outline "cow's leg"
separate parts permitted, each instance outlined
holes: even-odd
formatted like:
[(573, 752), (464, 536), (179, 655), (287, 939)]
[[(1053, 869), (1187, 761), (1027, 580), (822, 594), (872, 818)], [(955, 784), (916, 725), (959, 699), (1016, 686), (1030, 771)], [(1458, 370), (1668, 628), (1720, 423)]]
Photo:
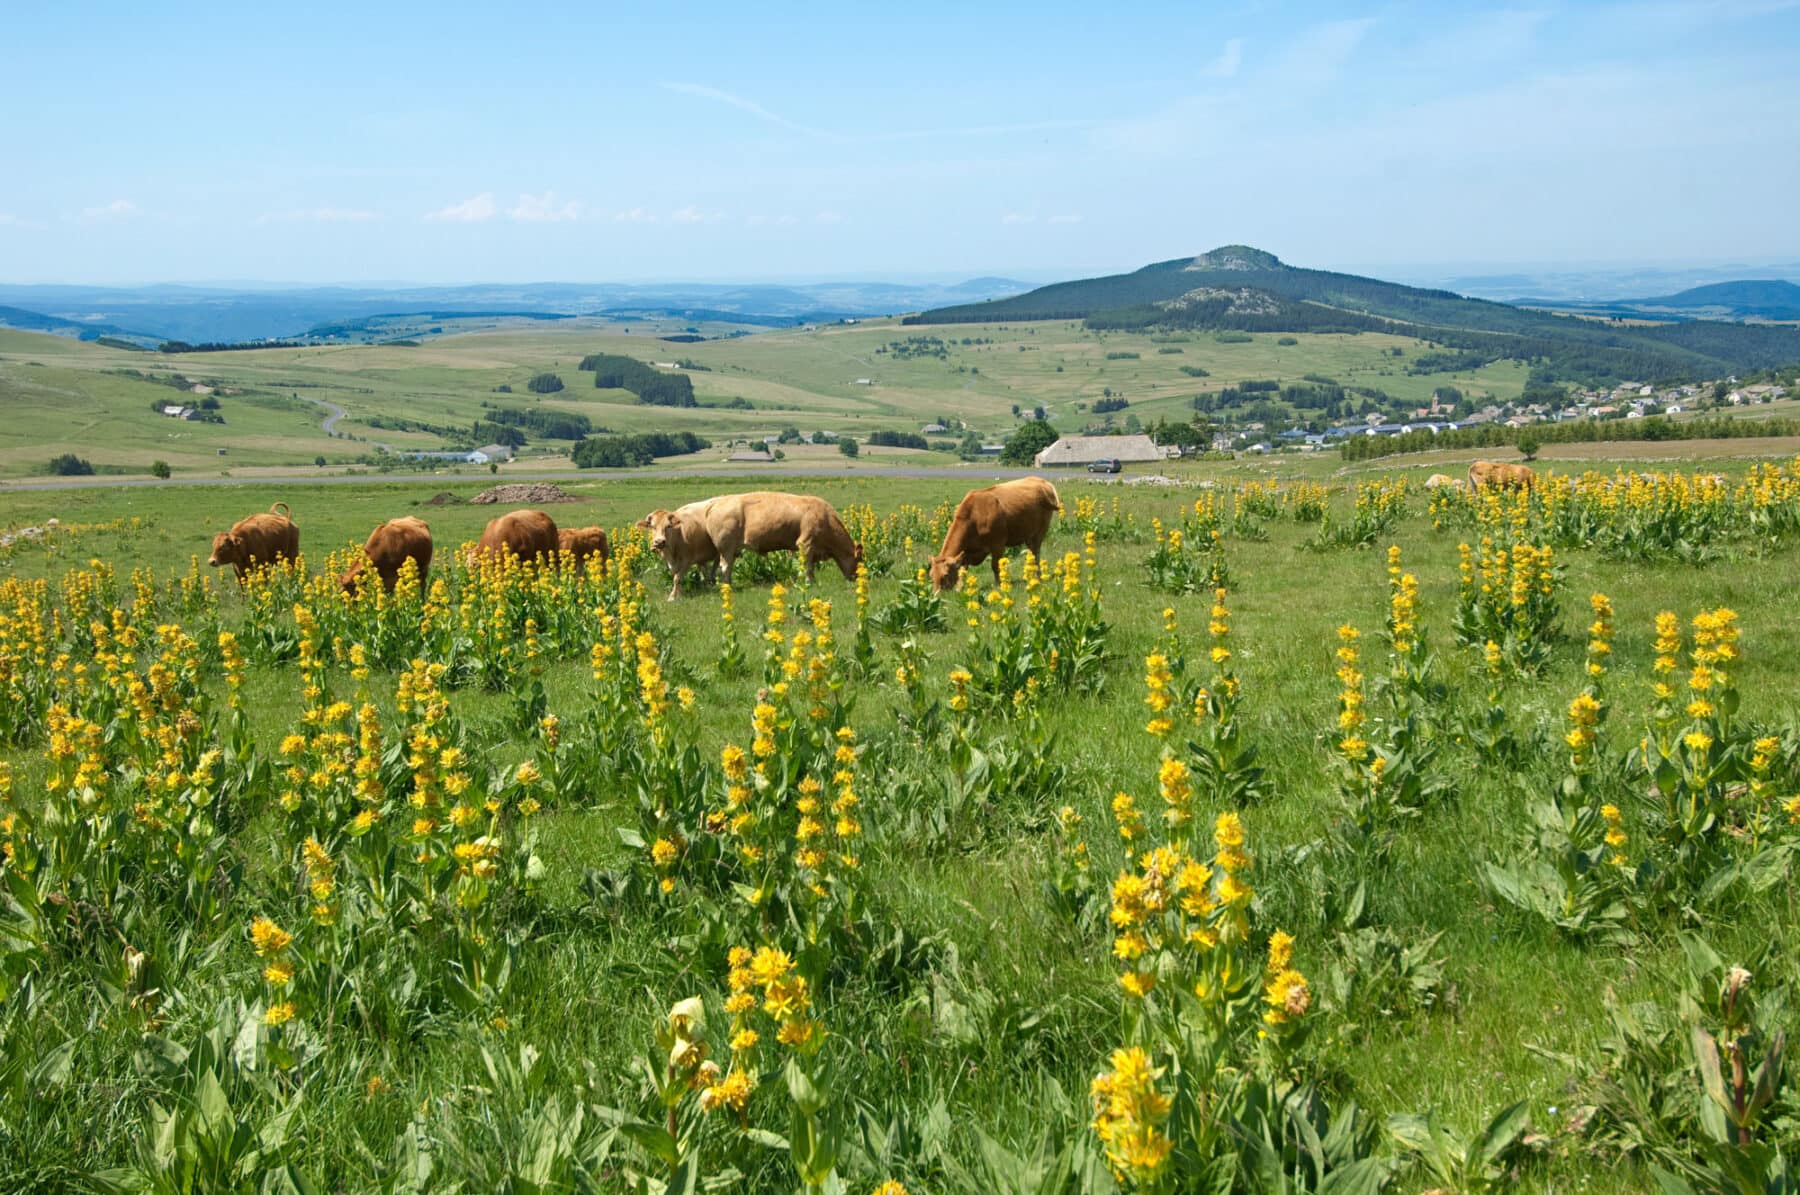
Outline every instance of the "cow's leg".
[(814, 583), (817, 558), (814, 551), (815, 544), (810, 540), (804, 539), (798, 542), (796, 549), (804, 565), (805, 582), (809, 587)]
[(998, 552), (989, 557), (989, 561), (993, 574), (995, 587), (998, 588), (1000, 581), (1000, 570), (999, 565), (1005, 552)]

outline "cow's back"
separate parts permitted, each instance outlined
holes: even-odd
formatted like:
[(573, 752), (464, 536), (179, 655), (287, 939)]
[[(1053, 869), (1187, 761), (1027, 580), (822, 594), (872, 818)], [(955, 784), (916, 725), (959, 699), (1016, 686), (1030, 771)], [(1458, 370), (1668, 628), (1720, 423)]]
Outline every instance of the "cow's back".
[(478, 544), (479, 551), (486, 553), (509, 551), (523, 559), (531, 559), (551, 554), (557, 550), (557, 530), (554, 522), (546, 513), (536, 510), (519, 510), (500, 516), (489, 522)]

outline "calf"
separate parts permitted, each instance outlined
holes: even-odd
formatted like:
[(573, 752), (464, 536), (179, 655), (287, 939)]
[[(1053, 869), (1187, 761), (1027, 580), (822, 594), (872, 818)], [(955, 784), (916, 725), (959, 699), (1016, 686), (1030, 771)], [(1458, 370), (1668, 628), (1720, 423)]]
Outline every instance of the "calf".
[(968, 492), (956, 508), (940, 552), (930, 559), (930, 576), (939, 590), (955, 588), (962, 570), (990, 559), (997, 585), (999, 579), (998, 560), (1009, 547), (1024, 546), (1037, 556), (1054, 516), (1062, 510), (1056, 488), (1045, 479), (1030, 477)]
[(668, 599), (673, 600), (680, 595), (681, 581), (690, 568), (708, 565), (716, 576), (718, 565), (718, 552), (706, 528), (705, 516), (712, 499), (687, 504), (674, 511), (658, 509), (645, 516), (638, 524), (649, 532), (649, 544), (671, 570), (673, 583)]
[(605, 530), (597, 525), (574, 529), (560, 529), (557, 534), (559, 551), (570, 556), (577, 571), (582, 569), (589, 557), (597, 556), (603, 564), (610, 560), (610, 543)]
[(215, 535), (208, 564), (212, 567), (231, 565), (240, 584), (253, 568), (283, 561), (293, 562), (299, 557), (299, 530), (289, 516), (290, 507), (284, 502), (276, 502), (268, 513), (256, 514), (236, 522), (229, 531)]
[(433, 543), (428, 523), (414, 516), (404, 516), (384, 522), (372, 531), (363, 548), (362, 558), (340, 577), (340, 585), (346, 593), (354, 592), (361, 578), (368, 569), (373, 569), (385, 591), (392, 593), (406, 561), (414, 560), (421, 585), (427, 577), (433, 551)]

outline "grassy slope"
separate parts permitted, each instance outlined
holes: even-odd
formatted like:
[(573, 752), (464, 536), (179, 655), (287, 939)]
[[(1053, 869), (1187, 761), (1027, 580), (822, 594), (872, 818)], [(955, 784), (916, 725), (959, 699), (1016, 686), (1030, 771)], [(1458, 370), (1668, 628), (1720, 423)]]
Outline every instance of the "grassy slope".
[[(1552, 1132), (1566, 1113), (1572, 1076), (1533, 1046), (1592, 1058), (1605, 1021), (1597, 994), (1610, 987), (1626, 1000), (1669, 998), (1675, 943), (1654, 935), (1630, 951), (1565, 944), (1496, 911), (1476, 882), (1477, 868), (1521, 832), (1528, 795), (1546, 791), (1559, 764), (1548, 757), (1518, 776), (1483, 773), (1452, 748), (1441, 766), (1456, 779), (1454, 796), (1404, 832), (1388, 883), (1370, 894), (1373, 914), (1411, 937), (1440, 932), (1452, 999), (1436, 1013), (1359, 1027), (1334, 1049), (1359, 1099), (1377, 1113), (1433, 1107), (1449, 1122), (1471, 1128), (1509, 1100), (1527, 1098), (1539, 1127)], [(890, 859), (871, 849), (873, 878), (921, 932), (947, 934), (1000, 1006), (973, 1041), (960, 1040), (914, 1000), (845, 993), (826, 1014), (848, 1040), (849, 1082), (876, 1104), (922, 1107), (942, 1092), (958, 1122), (1026, 1142), (1042, 1127), (1037, 1085), (1047, 1076), (1079, 1094), (1117, 1028), (1106, 942), (1073, 934), (1043, 904), (1048, 841), (1023, 825), (1003, 820), (987, 839), (917, 858)], [(1278, 523), (1267, 542), (1230, 542), (1236, 632), (1252, 733), (1271, 769), (1274, 797), (1246, 815), (1261, 863), (1262, 921), (1302, 930), (1298, 965), (1314, 974), (1320, 945), (1303, 933), (1318, 913), (1283, 850), (1314, 839), (1334, 806), (1322, 738), (1333, 717), (1332, 628), (1348, 620), (1373, 633), (1385, 610), (1385, 578), (1376, 552), (1312, 554), (1299, 549), (1300, 529)], [(534, 946), (513, 1036), (544, 1048), (571, 1082), (585, 1060), (622, 1090), (627, 1063), (668, 1001), (704, 982), (646, 926), (620, 923), (579, 895), (574, 880), (617, 850), (610, 828), (627, 809), (558, 814), (550, 854), (560, 931)], [(1746, 657), (1739, 674), (1749, 716), (1792, 724), (1800, 715), (1800, 637), (1784, 612), (1800, 550), (1791, 546), (1738, 567), (1695, 568), (1617, 563), (1570, 553), (1564, 639), (1549, 675), (1512, 691), (1513, 719), (1554, 727), (1578, 681), (1581, 597), (1599, 587), (1617, 602), (1619, 634), (1611, 733), (1617, 747), (1643, 718), (1653, 612), (1728, 603), (1743, 615)], [(1076, 769), (1065, 797), (1085, 814), (1102, 870), (1117, 864), (1105, 803), (1116, 787), (1153, 791), (1155, 749), (1142, 730), (1140, 659), (1156, 637), (1161, 606), (1173, 603), (1190, 631), (1205, 624), (1204, 602), (1148, 591), (1139, 564), (1145, 545), (1106, 545), (1101, 560), (1114, 655), (1102, 697), (1058, 702), (1059, 755)], [(233, 510), (198, 518), (193, 493), (105, 491), (14, 497), (13, 515), (90, 523), (134, 514), (148, 520), (142, 531), (97, 533), (15, 553), (5, 565), (23, 575), (53, 575), (96, 554), (119, 566), (182, 567), (218, 521), (293, 494), (274, 489), (231, 491)], [(466, 1040), (446, 1036), (398, 1057), (368, 1059), (396, 1088), (390, 1100), (366, 1104), (359, 1067), (320, 1078), (307, 1107), (307, 1138), (337, 1152), (356, 1130), (380, 1152), (421, 1101), (483, 1079)], [(130, 1109), (97, 1074), (89, 1085), (60, 1089), (18, 1139), (43, 1167), (117, 1158)], [(747, 683), (709, 680), (718, 635), (715, 601), (702, 596), (653, 613), (677, 655), (676, 678), (699, 688), (704, 752), (735, 731), (749, 705)], [(1475, 661), (1453, 647), (1447, 626), (1455, 587), (1455, 541), (1415, 514), (1393, 536), (1423, 581), (1424, 620), (1461, 701), (1481, 688)], [(311, 550), (359, 539), (370, 522), (405, 510), (436, 487), (370, 485), (304, 495), (294, 509)], [(694, 494), (680, 483), (617, 480), (582, 485), (589, 502), (553, 512), (565, 522), (620, 524)], [(879, 510), (958, 497), (955, 483), (858, 480), (794, 483), (837, 502), (872, 501)], [(1725, 953), (1754, 947), (1771, 921), (1793, 925), (1800, 911), (1791, 892), (1707, 928)], [(259, 734), (271, 744), (299, 709), (291, 672), (253, 680)], [(424, 510), (443, 545), (472, 535), (493, 508), (457, 506)], [(132, 1035), (102, 1030), (83, 1050), (82, 1065), (111, 1075), (124, 1066)], [(553, 670), (551, 708), (571, 714), (582, 708), (585, 669), (573, 663)], [(1558, 1190), (1595, 1177), (1591, 1163), (1567, 1157), (1532, 1177), (1533, 1187)], [(1141, 521), (1178, 511), (1179, 494), (1127, 490), (1124, 500)], [(866, 735), (884, 732), (888, 694), (871, 690), (857, 711)], [(963, 651), (960, 630), (935, 637), (934, 661), (947, 671)], [(492, 700), (463, 693), (457, 703), (479, 721), (496, 713)], [(823, 573), (822, 593), (848, 612), (849, 588)], [(1064, 498), (1111, 492), (1065, 481)], [(740, 609), (760, 612), (764, 593), (749, 590)], [(894, 590), (889, 580), (876, 585), (877, 609)], [(91, 1116), (86, 1135), (62, 1127)], [(1066, 529), (1051, 546), (1074, 544)]]
[[(945, 416), (963, 419), (988, 438), (1002, 438), (1014, 424), (1011, 408), (1044, 405), (1057, 426), (1071, 431), (1092, 418), (1083, 408), (1109, 388), (1126, 396), (1140, 420), (1187, 418), (1194, 394), (1246, 379), (1297, 381), (1304, 373), (1321, 373), (1349, 385), (1371, 385), (1413, 402), (1442, 384), (1506, 399), (1520, 392), (1525, 371), (1514, 363), (1498, 363), (1475, 372), (1414, 377), (1387, 350), (1418, 351), (1418, 342), (1392, 336), (1301, 336), (1293, 347), (1259, 333), (1250, 344), (1220, 344), (1205, 334), (1154, 341), (1145, 335), (1088, 332), (1073, 323), (916, 329), (879, 321), (676, 345), (610, 324), (542, 325), (429, 339), (417, 347), (357, 346), (171, 356), (123, 351), (51, 337), (0, 331), (0, 409), (12, 416), (0, 422), (0, 476), (28, 476), (59, 452), (74, 451), (96, 463), (144, 472), (152, 460), (166, 459), (178, 474), (211, 474), (230, 467), (308, 464), (320, 454), (337, 465), (369, 450), (366, 444), (324, 436), (318, 399), (346, 408), (339, 432), (409, 451), (442, 447), (433, 435), (375, 429), (361, 420), (378, 415), (462, 427), (482, 416), (484, 402), (576, 410), (613, 431), (691, 430), (718, 440), (772, 434), (785, 425), (863, 436), (877, 428), (912, 430)], [(691, 359), (711, 369), (692, 373), (701, 408), (646, 408), (623, 391), (597, 391), (575, 367), (581, 355), (602, 349), (659, 361)], [(117, 369), (182, 373), (254, 392), (244, 397), (223, 397), (225, 426), (176, 423), (149, 410), (151, 400), (182, 400), (176, 389), (106, 373)], [(899, 359), (876, 349), (920, 331), (945, 337), (950, 358)], [(524, 380), (542, 369), (560, 373), (566, 390), (543, 398), (524, 392)], [(1205, 368), (1211, 376), (1195, 379), (1179, 372), (1182, 365)], [(755, 410), (722, 409), (737, 396), (755, 404)], [(536, 442), (527, 457), (567, 444)], [(1138, 352), (1139, 358), (1106, 360), (1107, 352)], [(962, 338), (993, 340), (992, 344), (962, 345)], [(517, 393), (496, 395), (502, 383)]]

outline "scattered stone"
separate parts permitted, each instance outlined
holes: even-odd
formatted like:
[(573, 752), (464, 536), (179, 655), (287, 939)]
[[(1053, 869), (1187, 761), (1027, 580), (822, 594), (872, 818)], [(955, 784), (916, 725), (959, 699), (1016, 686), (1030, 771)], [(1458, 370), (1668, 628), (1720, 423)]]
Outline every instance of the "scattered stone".
[(437, 507), (456, 504), (460, 504), (462, 500), (449, 491), (441, 491), (424, 501), (421, 505)]
[(512, 483), (493, 487), (478, 494), (469, 500), (473, 504), (517, 504), (536, 505), (580, 501), (577, 497), (569, 494), (559, 486), (549, 483)]

